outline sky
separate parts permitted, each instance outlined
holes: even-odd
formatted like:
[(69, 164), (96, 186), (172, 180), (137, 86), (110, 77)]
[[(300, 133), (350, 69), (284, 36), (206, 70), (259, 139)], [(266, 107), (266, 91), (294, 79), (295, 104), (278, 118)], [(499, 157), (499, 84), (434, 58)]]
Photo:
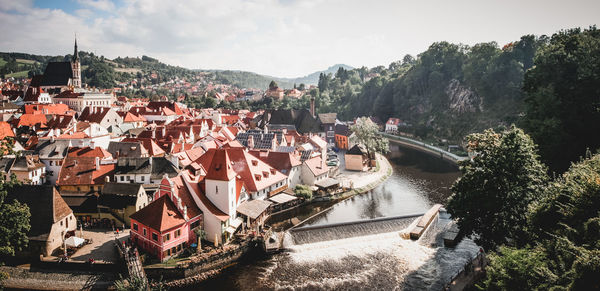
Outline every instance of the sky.
[(387, 1), (367, 0), (220, 0), (62, 0), (56, 1), (12, 0), (0, 0), (0, 51), (52, 55), (72, 54), (75, 33), (80, 49), (110, 58), (147, 55), (169, 64), (194, 69), (226, 69), (250, 71), (278, 77), (300, 77), (340, 63), (356, 67), (386, 65), (408, 54), (416, 55), (425, 50), (434, 42), (441, 41), (471, 45), (482, 42), (495, 41), (501, 46), (526, 34), (549, 35), (563, 29), (596, 25), (600, 19), (600, 0), (439, 0), (391, 0)]

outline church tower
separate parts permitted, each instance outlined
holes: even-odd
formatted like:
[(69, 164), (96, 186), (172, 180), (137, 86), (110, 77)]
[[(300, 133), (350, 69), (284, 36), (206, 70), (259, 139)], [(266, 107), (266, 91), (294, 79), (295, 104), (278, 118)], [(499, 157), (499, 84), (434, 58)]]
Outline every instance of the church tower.
[(72, 73), (73, 77), (72, 80), (72, 84), (74, 88), (81, 88), (82, 84), (81, 77), (81, 73), (80, 62), (78, 54), (77, 42), (75, 38), (74, 51), (74, 53), (71, 61)]

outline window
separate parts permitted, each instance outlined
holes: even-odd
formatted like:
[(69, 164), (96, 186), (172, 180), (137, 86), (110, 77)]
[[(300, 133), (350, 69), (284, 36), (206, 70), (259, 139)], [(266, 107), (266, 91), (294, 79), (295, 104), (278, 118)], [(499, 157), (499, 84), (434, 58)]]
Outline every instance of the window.
[(219, 191), (218, 190), (218, 186), (214, 186), (216, 187), (216, 193), (217, 195)]
[(174, 237), (177, 238), (181, 235), (181, 230), (176, 230), (174, 233)]
[(163, 236), (163, 242), (169, 241), (170, 239), (170, 233), (167, 233), (167, 234)]
[(193, 222), (190, 227), (192, 229), (194, 229), (199, 226), (200, 222), (198, 219), (197, 221)]
[(124, 176), (120, 176), (120, 181), (124, 181)]
[(152, 233), (152, 238), (154, 241), (158, 241), (158, 235), (156, 233)]
[(143, 176), (141, 176), (140, 180), (143, 181), (144, 181), (145, 177)]
[(135, 222), (133, 225), (133, 229), (136, 231), (138, 231), (138, 226)]
[(146, 237), (147, 233), (145, 228), (143, 228), (143, 236)]

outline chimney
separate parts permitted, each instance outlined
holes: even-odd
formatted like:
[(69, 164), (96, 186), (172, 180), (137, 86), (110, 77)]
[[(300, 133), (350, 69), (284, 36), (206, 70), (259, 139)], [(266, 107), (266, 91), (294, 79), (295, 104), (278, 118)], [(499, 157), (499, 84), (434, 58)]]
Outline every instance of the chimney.
[(100, 169), (100, 159), (99, 157), (95, 157), (95, 163), (96, 171), (99, 171)]
[(153, 128), (152, 131), (152, 139), (156, 139), (156, 128)]
[(162, 137), (164, 138), (166, 135), (166, 126), (163, 126), (162, 129)]
[(91, 149), (95, 149), (95, 142), (94, 141), (90, 141), (89, 146)]
[(183, 213), (184, 219), (188, 219), (187, 212), (187, 206), (183, 206)]
[(310, 104), (310, 112), (314, 119), (315, 115), (315, 98), (313, 97), (311, 97)]
[(149, 160), (149, 165), (152, 166), (153, 162), (153, 157), (150, 157)]
[(110, 176), (106, 175), (108, 176), (105, 176), (105, 182), (108, 183), (110, 182)]

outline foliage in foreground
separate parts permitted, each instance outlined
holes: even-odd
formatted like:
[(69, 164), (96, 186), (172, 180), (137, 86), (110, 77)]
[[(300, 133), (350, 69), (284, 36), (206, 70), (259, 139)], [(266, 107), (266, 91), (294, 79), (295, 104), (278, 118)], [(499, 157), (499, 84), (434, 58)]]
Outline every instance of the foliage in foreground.
[(501, 246), (497, 253), (490, 254), (490, 265), (487, 269), (487, 277), (479, 287), (486, 290), (600, 290), (600, 153), (573, 165), (565, 174), (548, 184), (545, 189), (545, 195), (540, 199), (535, 199), (530, 203), (527, 223), (519, 226), (529, 231), (530, 235), (526, 241), (527, 245), (519, 248)]
[(534, 142), (521, 130), (513, 126), (509, 129), (499, 133), (492, 130), (488, 130), (481, 134), (472, 134), (467, 137), (469, 151), (476, 153), (474, 159), (461, 162), (460, 167), (462, 175), (452, 187), (453, 194), (448, 203), (448, 211), (457, 222), (461, 230), (467, 235), (475, 234), (477, 243), (487, 249), (494, 249), (498, 246), (509, 243), (519, 245), (525, 243), (527, 239), (526, 230), (527, 216), (529, 204), (533, 201), (540, 198), (548, 179), (545, 168), (538, 158)]

